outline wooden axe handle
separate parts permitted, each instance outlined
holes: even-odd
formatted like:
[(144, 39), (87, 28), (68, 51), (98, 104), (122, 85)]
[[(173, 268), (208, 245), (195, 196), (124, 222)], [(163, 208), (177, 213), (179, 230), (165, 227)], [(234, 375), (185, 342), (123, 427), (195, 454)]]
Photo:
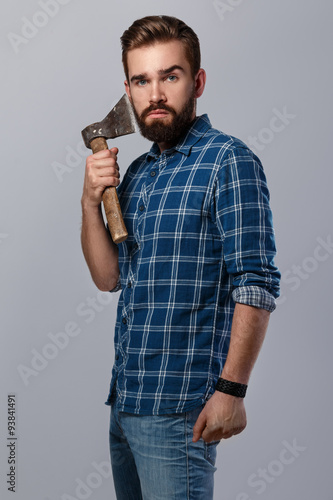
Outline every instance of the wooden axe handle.
[[(116, 188), (114, 187), (107, 187), (103, 194), (103, 203), (106, 216), (109, 228), (113, 241), (117, 244), (123, 241), (128, 237), (128, 233), (125, 226), (122, 216), (121, 210), (118, 198)], [(103, 137), (99, 137), (92, 140), (90, 145), (94, 154), (102, 150), (109, 149), (106, 141)]]

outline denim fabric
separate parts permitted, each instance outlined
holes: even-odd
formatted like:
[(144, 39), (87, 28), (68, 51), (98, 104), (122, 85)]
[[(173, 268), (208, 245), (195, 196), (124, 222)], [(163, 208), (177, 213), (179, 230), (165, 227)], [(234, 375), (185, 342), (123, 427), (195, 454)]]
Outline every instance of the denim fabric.
[(216, 449), (218, 442), (206, 443), (201, 439), (196, 443), (192, 443), (193, 427), (201, 410), (202, 406), (186, 413), (155, 416), (141, 416), (119, 411), (118, 407), (114, 403), (111, 407), (110, 430), (110, 452), (114, 484), (118, 500), (213, 500), (213, 495)]

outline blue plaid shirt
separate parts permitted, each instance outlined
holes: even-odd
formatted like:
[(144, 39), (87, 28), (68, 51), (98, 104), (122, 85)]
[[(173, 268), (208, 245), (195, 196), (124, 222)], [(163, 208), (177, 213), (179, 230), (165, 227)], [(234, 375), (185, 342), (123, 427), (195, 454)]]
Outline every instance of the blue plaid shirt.
[(216, 382), (221, 373), (228, 351), (234, 306), (238, 302), (273, 311), (279, 292), (280, 273), (274, 263), (275, 243), (267, 184), (260, 160), (242, 141), (212, 128), (208, 116), (204, 115), (197, 119), (178, 145), (160, 154), (158, 146), (154, 143), (149, 153), (141, 156), (130, 165), (118, 189), (118, 195), (129, 238), (119, 245), (120, 284), (115, 290), (122, 289), (118, 304), (115, 332), (115, 359), (107, 404), (111, 404), (115, 397), (120, 410), (136, 414), (151, 414), (180, 413), (198, 407), (213, 393)]

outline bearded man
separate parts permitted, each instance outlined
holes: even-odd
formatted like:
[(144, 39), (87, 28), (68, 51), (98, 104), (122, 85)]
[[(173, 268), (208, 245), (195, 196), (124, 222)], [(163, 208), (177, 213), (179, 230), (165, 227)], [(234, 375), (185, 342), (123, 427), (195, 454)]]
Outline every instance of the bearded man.
[[(116, 148), (88, 156), (82, 199), (82, 248), (93, 279), (99, 290), (115, 292), (121, 289), (118, 305), (114, 344), (115, 356), (107, 405), (111, 406), (110, 431), (110, 454), (117, 498), (123, 500), (177, 499), (212, 500), (217, 443), (241, 432), (246, 426), (244, 398), (250, 376), (266, 333), (270, 313), (274, 310), (279, 292), (280, 274), (273, 261), (276, 251), (267, 184), (260, 160), (242, 141), (213, 128), (207, 115), (196, 116), (196, 102), (205, 89), (206, 73), (201, 67), (199, 40), (191, 28), (178, 19), (166, 16), (149, 16), (134, 22), (121, 38), (126, 91), (132, 105), (142, 135), (152, 142), (151, 150), (138, 158), (129, 166), (120, 184)], [(125, 224), (129, 234), (128, 239), (117, 246), (112, 241), (101, 211), (102, 194), (107, 186), (116, 186)]]

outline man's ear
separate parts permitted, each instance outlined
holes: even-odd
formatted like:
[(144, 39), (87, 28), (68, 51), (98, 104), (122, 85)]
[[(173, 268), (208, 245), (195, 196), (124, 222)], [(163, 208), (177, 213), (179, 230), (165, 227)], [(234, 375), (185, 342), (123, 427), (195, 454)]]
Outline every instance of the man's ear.
[(125, 90), (130, 101), (131, 102), (132, 102), (131, 100), (131, 96), (130, 87), (126, 79), (124, 83), (125, 87)]
[(198, 98), (203, 94), (206, 82), (206, 74), (205, 70), (201, 68), (198, 72), (195, 78), (195, 97)]

